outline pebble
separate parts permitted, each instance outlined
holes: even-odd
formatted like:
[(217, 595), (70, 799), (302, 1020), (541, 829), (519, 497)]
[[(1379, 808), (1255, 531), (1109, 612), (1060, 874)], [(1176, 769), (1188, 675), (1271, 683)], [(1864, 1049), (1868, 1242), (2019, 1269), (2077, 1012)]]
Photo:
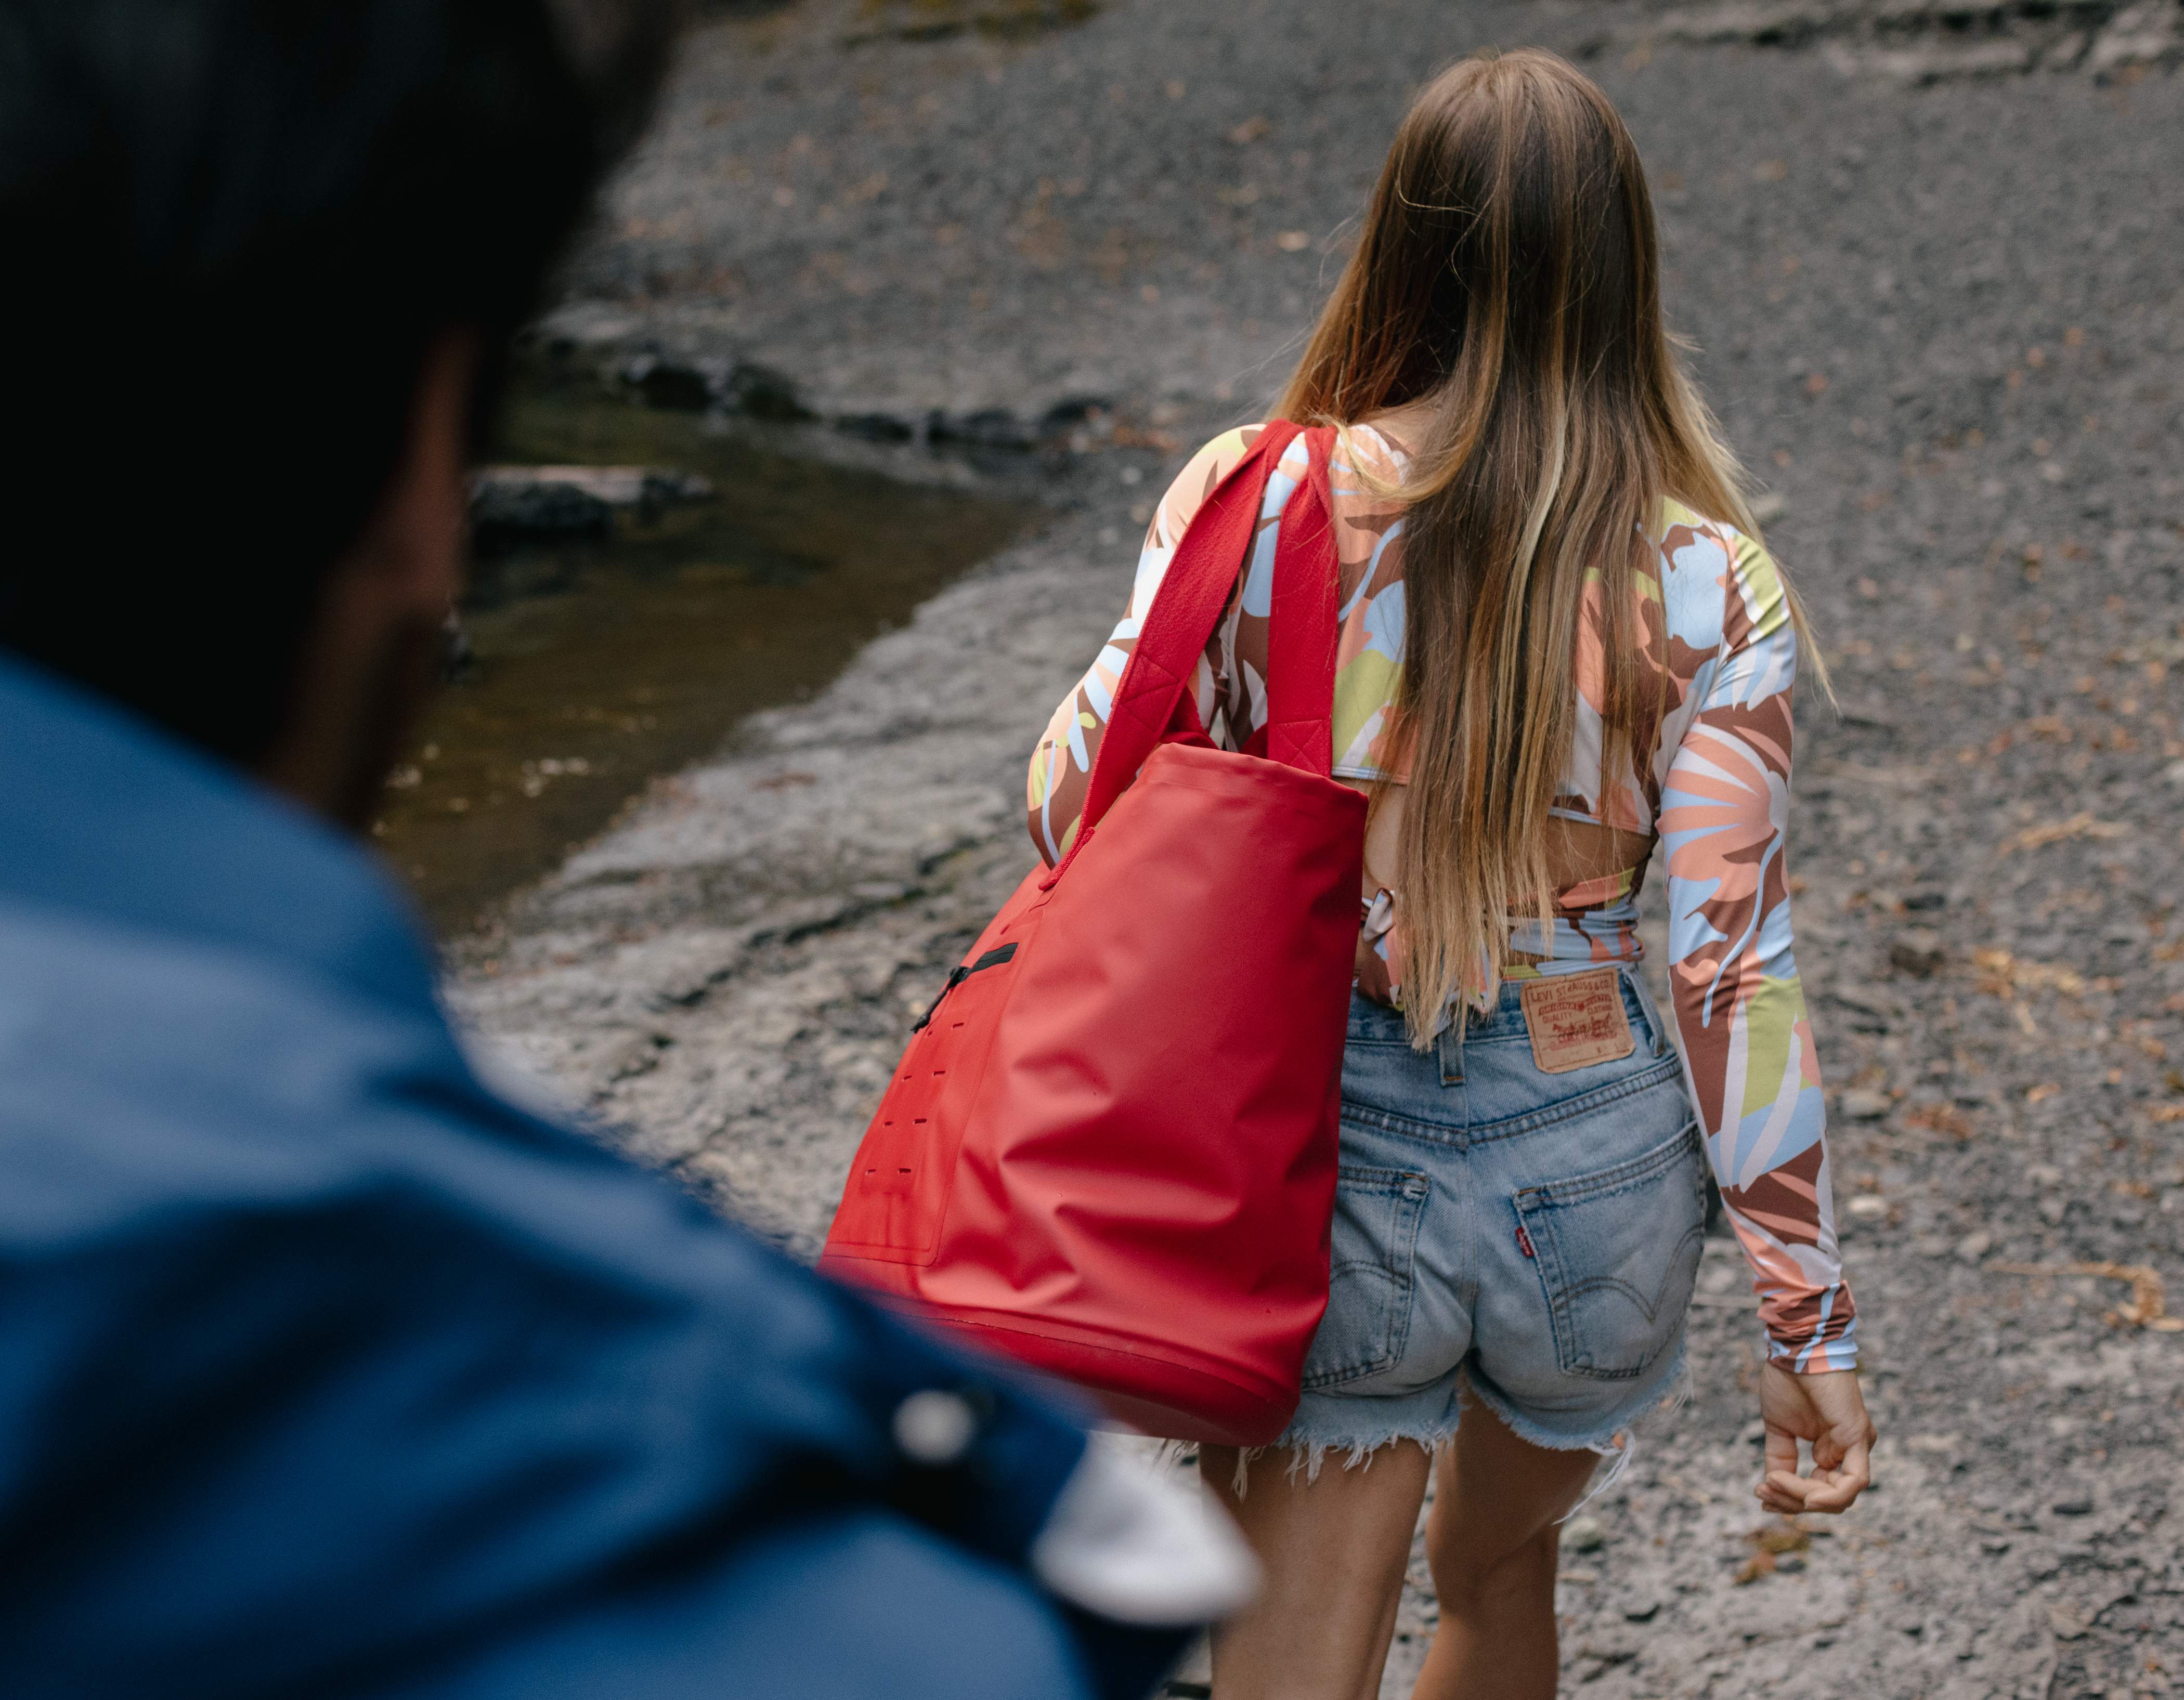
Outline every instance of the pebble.
[(2079, 1495), (2059, 1500), (2052, 1503), (2051, 1509), (2055, 1514), (2064, 1516), (2081, 1516), (2091, 1514), (2094, 1508), (2091, 1496)]
[(1969, 1264), (1976, 1264), (1987, 1255), (1992, 1246), (1992, 1236), (1984, 1231), (1975, 1231), (1964, 1236), (1955, 1246), (1955, 1254), (1960, 1260)]
[(1930, 977), (1946, 963), (1947, 952), (1941, 934), (1927, 928), (1910, 928), (1899, 934), (1890, 944), (1890, 960), (1899, 969), (1919, 978)]
[(1851, 1199), (1848, 1207), (1850, 1216), (1863, 1221), (1875, 1221), (1887, 1216), (1890, 1207), (1887, 1200), (1879, 1194), (1858, 1194)]
[(1605, 1528), (1599, 1519), (1590, 1516), (1580, 1516), (1571, 1519), (1563, 1528), (1561, 1544), (1567, 1550), (1581, 1553), (1596, 1552), (1604, 1545), (1606, 1538)]
[(1892, 1101), (1887, 1093), (1871, 1088), (1854, 1087), (1843, 1091), (1838, 1101), (1839, 1109), (1845, 1117), (1855, 1120), (1872, 1120), (1885, 1116), (1892, 1107)]

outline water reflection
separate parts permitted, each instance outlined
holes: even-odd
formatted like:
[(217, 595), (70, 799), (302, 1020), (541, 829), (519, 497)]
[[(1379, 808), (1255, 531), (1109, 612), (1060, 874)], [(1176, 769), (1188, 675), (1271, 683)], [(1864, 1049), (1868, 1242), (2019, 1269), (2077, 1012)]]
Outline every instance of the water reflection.
[(413, 754), (394, 774), (376, 835), (443, 931), (468, 926), (496, 898), (550, 870), (655, 776), (713, 752), (743, 715), (807, 695), (829, 681), (856, 651), (968, 565), (1000, 548), (1030, 523), (1030, 507), (785, 455), (777, 439), (638, 407), (580, 386), (522, 393), (510, 406), (499, 453), (510, 463), (654, 467), (700, 479), (711, 494), (618, 510), (609, 535), (526, 542), (504, 534), (501, 550), (479, 561), (463, 619), (472, 655), (432, 714)]

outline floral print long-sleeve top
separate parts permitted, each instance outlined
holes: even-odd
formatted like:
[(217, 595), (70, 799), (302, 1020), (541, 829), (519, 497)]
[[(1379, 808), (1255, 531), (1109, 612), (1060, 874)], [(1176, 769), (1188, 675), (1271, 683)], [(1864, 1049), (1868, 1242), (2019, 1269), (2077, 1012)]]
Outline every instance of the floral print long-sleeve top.
[[(1803, 1374), (1854, 1364), (1854, 1305), (1842, 1275), (1833, 1219), (1820, 1076), (1794, 954), (1786, 858), (1797, 640), (1774, 564), (1756, 541), (1669, 501), (1658, 529), (1655, 571), (1640, 576), (1641, 630), (1665, 676), (1658, 734), (1644, 769), (1603, 789), (1601, 778), (1600, 635), (1597, 614), (1585, 621), (1576, 665), (1579, 729), (1556, 813), (1566, 819), (1658, 840), (1667, 864), (1674, 1015), (1691, 1089), (1726, 1208), (1752, 1269), (1774, 1362)], [(1404, 658), (1403, 511), (1357, 475), (1399, 483), (1407, 458), (1399, 442), (1368, 425), (1343, 431), (1330, 469), (1340, 560), (1340, 632), (1333, 721), (1335, 776), (1354, 782), (1405, 781), (1391, 725)], [(1249, 449), (1256, 425), (1217, 436), (1189, 462), (1157, 507), (1144, 543), (1128, 611), (1079, 684), (1057, 709), (1029, 767), (1028, 829), (1044, 858), (1057, 862), (1071, 842), (1113, 695), (1175, 547), (1200, 504)], [(1216, 744), (1241, 750), (1265, 723), (1268, 610), (1275, 542), (1284, 507), (1305, 475), (1306, 444), (1297, 438), (1269, 481), (1256, 541), (1195, 674), (1196, 708)], [(1507, 978), (1574, 972), (1641, 958), (1636, 898), (1646, 868), (1640, 864), (1562, 891), (1552, 922), (1513, 925)], [(1384, 889), (1368, 912), (1362, 992), (1400, 1004), (1401, 966), (1400, 907)]]

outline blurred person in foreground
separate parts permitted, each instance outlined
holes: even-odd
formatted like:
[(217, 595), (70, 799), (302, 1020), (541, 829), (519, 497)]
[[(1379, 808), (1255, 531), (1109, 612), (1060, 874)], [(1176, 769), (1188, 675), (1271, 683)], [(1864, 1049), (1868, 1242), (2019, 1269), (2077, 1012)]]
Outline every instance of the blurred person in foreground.
[(656, 4), (499, 0), (9, 0), (0, 7), (0, 185), (18, 429), (0, 619), (0, 1692), (19, 1697), (364, 1695), (1123, 1696), (1149, 1687), (1194, 1623), (1236, 1603), (1249, 1582), (1243, 1550), (1011, 1380), (928, 1342), (480, 1080), (443, 1018), (426, 943), (358, 833), (441, 663), (441, 624), (459, 586), (465, 462), (491, 407), (505, 342), (650, 102), (669, 30)]

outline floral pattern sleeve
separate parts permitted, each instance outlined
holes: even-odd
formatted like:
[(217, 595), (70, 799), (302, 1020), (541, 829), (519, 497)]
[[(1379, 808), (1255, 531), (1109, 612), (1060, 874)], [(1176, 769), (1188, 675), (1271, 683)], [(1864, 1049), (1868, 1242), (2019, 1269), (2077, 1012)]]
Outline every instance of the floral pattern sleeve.
[[(1842, 1274), (1834, 1227), (1821, 1081), (1794, 954), (1785, 847), (1790, 787), (1797, 640), (1780, 579), (1759, 546), (1726, 527), (1671, 525), (1662, 552), (1666, 575), (1706, 575), (1723, 582), (1714, 594), (1667, 594), (1672, 653), (1707, 654), (1691, 677), (1686, 724), (1662, 786), (1658, 825), (1667, 865), (1674, 1009), (1696, 1104), (1725, 1207), (1754, 1273), (1773, 1361), (1799, 1374), (1845, 1369), (1855, 1364), (1854, 1307)], [(1719, 610), (1719, 631), (1674, 631), (1675, 619), (1704, 619)]]

